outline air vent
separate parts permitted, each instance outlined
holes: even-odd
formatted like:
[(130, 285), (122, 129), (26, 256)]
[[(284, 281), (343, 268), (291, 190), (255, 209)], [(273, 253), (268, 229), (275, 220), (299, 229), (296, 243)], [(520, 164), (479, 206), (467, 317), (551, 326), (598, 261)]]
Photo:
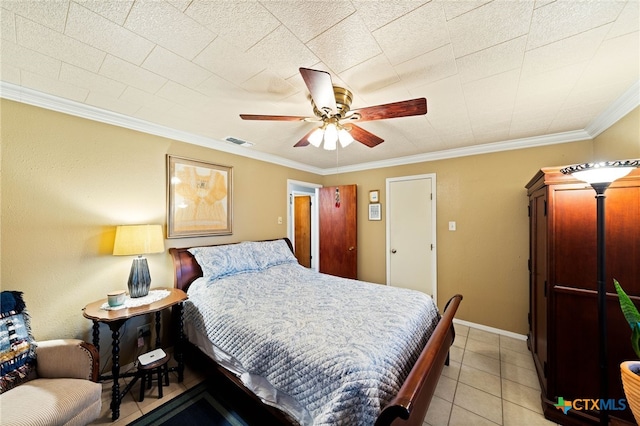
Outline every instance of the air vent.
[(253, 146), (253, 143), (243, 140), (233, 137), (229, 136), (224, 139), (224, 140), (232, 143), (237, 145), (244, 146)]

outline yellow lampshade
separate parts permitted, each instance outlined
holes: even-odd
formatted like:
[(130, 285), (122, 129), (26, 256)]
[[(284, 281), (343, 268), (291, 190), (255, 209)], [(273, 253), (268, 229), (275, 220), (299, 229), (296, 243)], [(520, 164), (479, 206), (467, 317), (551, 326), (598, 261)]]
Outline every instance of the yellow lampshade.
[(161, 225), (122, 225), (116, 227), (116, 233), (113, 251), (113, 255), (138, 255), (154, 253), (159, 253), (164, 251), (164, 239)]

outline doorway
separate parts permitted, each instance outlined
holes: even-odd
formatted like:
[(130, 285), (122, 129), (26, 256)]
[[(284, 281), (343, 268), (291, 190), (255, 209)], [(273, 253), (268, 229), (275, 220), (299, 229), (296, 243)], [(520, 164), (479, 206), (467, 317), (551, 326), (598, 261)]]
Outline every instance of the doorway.
[(387, 213), (386, 224), (387, 254), (386, 258), (387, 270), (387, 285), (415, 289), (431, 295), (437, 302), (436, 211), (436, 178), (435, 174), (420, 175), (394, 178), (387, 178), (386, 183), (386, 209)]
[[(305, 241), (301, 242), (306, 246), (308, 245), (310, 252), (310, 262), (308, 267), (316, 271), (319, 271), (319, 244), (318, 207), (316, 202), (317, 196), (317, 189), (321, 188), (322, 185), (287, 179), (288, 203), (287, 211), (288, 221), (287, 236), (291, 241), (296, 250), (296, 233), (298, 233), (298, 238), (302, 237)], [(297, 197), (301, 198), (306, 197), (310, 205), (308, 212), (310, 216), (307, 220), (306, 216), (301, 220), (296, 221), (296, 211), (295, 206)], [(303, 230), (301, 229), (306, 226), (310, 226), (310, 230), (308, 236), (308, 242)]]

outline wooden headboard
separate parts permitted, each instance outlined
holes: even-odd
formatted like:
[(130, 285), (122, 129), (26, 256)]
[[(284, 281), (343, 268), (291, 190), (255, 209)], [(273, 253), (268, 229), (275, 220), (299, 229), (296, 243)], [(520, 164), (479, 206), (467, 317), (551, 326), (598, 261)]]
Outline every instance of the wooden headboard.
[[(170, 248), (168, 252), (172, 255), (174, 270), (174, 287), (182, 290), (186, 292), (191, 283), (198, 278), (204, 276), (200, 266), (193, 255), (188, 250), (192, 247), (186, 247), (184, 248)], [(291, 241), (287, 238), (282, 238), (287, 244), (292, 252), (294, 251)], [(229, 244), (219, 244), (219, 245), (197, 246), (200, 247), (210, 247), (227, 245)], [(276, 241), (272, 239), (263, 241)], [(230, 243), (234, 245), (238, 243)]]

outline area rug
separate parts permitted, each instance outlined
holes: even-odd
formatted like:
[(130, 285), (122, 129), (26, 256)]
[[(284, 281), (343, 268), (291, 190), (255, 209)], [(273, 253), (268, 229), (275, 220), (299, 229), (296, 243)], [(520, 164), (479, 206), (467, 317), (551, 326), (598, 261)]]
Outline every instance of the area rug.
[(234, 409), (230, 408), (230, 404), (222, 399), (215, 390), (216, 388), (210, 379), (190, 389), (128, 425), (133, 426), (173, 426), (196, 425), (231, 426), (250, 426)]

